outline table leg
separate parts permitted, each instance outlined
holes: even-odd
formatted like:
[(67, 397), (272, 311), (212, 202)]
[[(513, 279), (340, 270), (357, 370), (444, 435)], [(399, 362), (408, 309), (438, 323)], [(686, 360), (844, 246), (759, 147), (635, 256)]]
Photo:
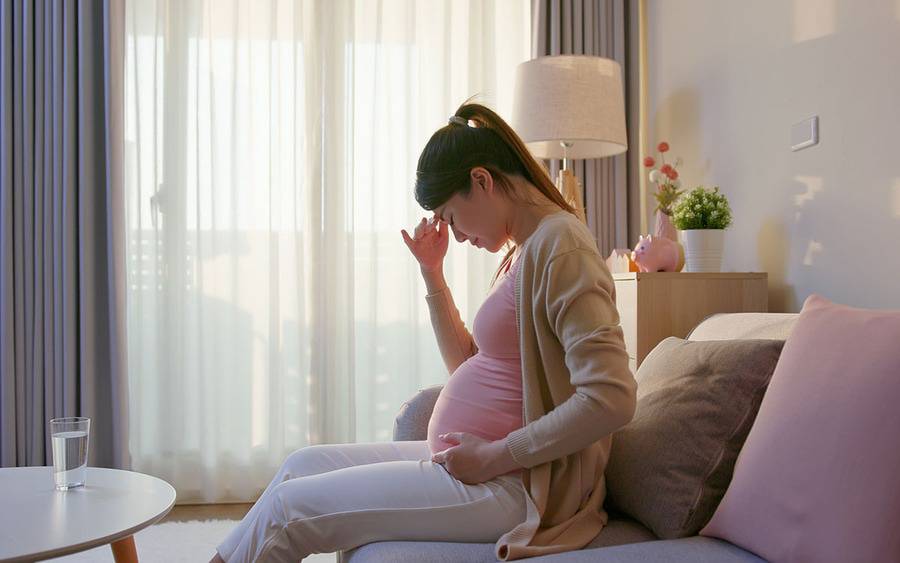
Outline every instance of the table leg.
[(112, 543), (111, 542), (111, 547), (114, 559), (116, 563), (138, 563), (136, 548), (133, 535), (126, 538)]

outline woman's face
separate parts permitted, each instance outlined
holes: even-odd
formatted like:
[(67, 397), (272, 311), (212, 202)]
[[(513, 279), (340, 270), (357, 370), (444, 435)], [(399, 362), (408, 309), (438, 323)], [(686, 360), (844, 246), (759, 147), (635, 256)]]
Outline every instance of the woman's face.
[(474, 246), (493, 252), (499, 251), (510, 238), (506, 228), (507, 201), (501, 192), (497, 190), (491, 175), (486, 169), (478, 167), (470, 171), (471, 186), (469, 194), (465, 196), (458, 192), (451, 197), (445, 204), (434, 209), (435, 215), (449, 225), (457, 241), (463, 243), (467, 241)]

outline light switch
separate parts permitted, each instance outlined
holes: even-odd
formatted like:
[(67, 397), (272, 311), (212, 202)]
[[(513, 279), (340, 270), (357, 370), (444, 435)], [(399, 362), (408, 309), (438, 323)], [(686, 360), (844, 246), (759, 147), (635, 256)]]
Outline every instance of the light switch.
[(791, 126), (791, 150), (796, 151), (818, 144), (818, 116), (813, 116)]

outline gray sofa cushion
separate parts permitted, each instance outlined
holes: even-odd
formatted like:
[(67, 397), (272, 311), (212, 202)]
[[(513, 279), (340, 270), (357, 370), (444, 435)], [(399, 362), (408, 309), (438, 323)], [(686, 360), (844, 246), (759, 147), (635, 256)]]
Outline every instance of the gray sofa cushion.
[[(530, 562), (577, 563), (747, 563), (765, 563), (764, 560), (725, 541), (697, 536), (690, 538), (661, 541), (652, 541), (608, 547), (580, 550), (526, 559)], [(469, 544), (461, 543), (384, 541), (367, 545), (338, 556), (341, 563), (493, 563), (496, 559), (493, 554), (493, 544)]]
[(352, 550), (339, 552), (337, 560), (340, 563), (455, 563), (459, 562), (476, 563), (495, 563), (497, 560), (494, 554), (494, 544), (486, 543), (438, 542), (403, 541), (381, 541), (364, 545)]
[[(490, 543), (421, 542), (413, 541), (387, 541), (368, 544), (341, 554), (338, 560), (351, 563), (366, 563), (380, 561), (413, 562), (495, 562), (494, 544)], [(652, 541), (657, 539), (652, 533), (639, 523), (627, 518), (611, 518), (601, 532), (585, 549)]]
[(410, 399), (402, 405), (395, 419), (393, 431), (393, 441), (415, 441), (427, 439), (427, 431), (430, 417), (443, 385), (439, 384), (421, 389)]
[(712, 516), (730, 481), (737, 456), (751, 427), (784, 343), (780, 340), (687, 341), (672, 337), (659, 343), (644, 360), (635, 376), (638, 382), (638, 402), (634, 420), (614, 435), (606, 473), (609, 505), (643, 524), (663, 540), (696, 535)]
[(723, 540), (705, 541), (712, 538), (695, 536), (690, 538), (656, 541), (602, 548), (569, 552), (527, 559), (528, 562), (543, 563), (708, 563), (767, 563), (763, 559)]
[(626, 516), (622, 516), (611, 514), (607, 524), (601, 531), (584, 549), (614, 546), (635, 543), (650, 541), (654, 541), (658, 539), (650, 530), (638, 522)]

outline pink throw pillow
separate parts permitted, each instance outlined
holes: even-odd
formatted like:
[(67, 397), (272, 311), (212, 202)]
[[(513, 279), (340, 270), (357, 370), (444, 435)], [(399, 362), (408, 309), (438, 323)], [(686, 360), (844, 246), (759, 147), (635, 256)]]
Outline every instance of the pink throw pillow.
[(815, 294), (807, 299), (779, 359), (754, 424), (735, 465), (732, 481), (710, 522), (699, 534), (724, 539), (773, 562), (807, 562), (828, 563), (900, 561), (900, 311), (865, 310), (834, 304)]

